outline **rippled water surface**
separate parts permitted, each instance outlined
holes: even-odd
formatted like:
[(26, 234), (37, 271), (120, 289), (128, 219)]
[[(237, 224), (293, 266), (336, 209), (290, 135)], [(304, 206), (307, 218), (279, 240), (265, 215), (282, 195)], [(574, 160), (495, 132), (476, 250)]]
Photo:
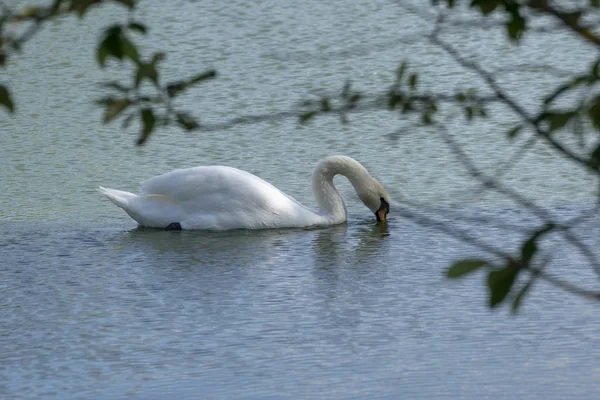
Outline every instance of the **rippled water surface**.
[[(97, 185), (134, 190), (142, 179), (173, 168), (207, 164), (227, 164), (253, 172), (311, 206), (310, 174), (315, 163), (325, 155), (346, 154), (361, 160), (385, 185), (394, 199), (407, 198), (423, 204), (418, 211), (447, 220), (489, 242), (513, 246), (536, 221), (494, 192), (481, 192), (434, 131), (385, 113), (350, 115), (350, 124), (342, 125), (337, 118), (322, 117), (303, 127), (288, 118), (193, 134), (162, 128), (143, 149), (133, 146), (137, 131), (100, 124), (101, 113), (92, 101), (104, 94), (97, 81), (129, 78), (130, 70), (113, 62), (107, 70), (97, 68), (93, 54), (102, 28), (127, 18), (118, 7), (93, 10), (84, 20), (64, 19), (49, 24), (9, 66), (7, 75), (18, 113), (0, 121), (0, 399), (44, 398), (139, 399), (453, 398), (592, 399), (600, 395), (600, 328), (597, 305), (542, 283), (535, 286), (517, 318), (487, 309), (483, 275), (455, 283), (443, 279), (443, 270), (456, 258), (482, 256), (480, 251), (434, 228), (423, 227), (393, 213), (387, 227), (378, 226), (344, 180), (337, 181), (349, 207), (349, 223), (332, 228), (221, 232), (170, 232), (138, 229), (128, 217), (96, 192)], [(474, 84), (456, 79), (461, 70), (424, 38), (431, 27), (426, 18), (392, 1), (179, 1), (148, 1), (133, 15), (151, 26), (147, 38), (136, 38), (148, 50), (167, 50), (162, 79), (173, 79), (215, 67), (220, 77), (190, 92), (177, 104), (213, 127), (237, 116), (289, 110), (309, 96), (336, 93), (349, 78), (360, 91), (382, 90), (390, 84), (399, 61), (406, 59), (423, 72), (422, 85), (440, 92)], [(493, 30), (456, 33), (450, 38), (468, 54), (478, 54), (487, 68), (505, 71), (501, 83), (519, 93), (519, 101), (530, 108), (557, 78), (538, 71), (514, 69), (515, 61), (527, 54), (541, 64), (551, 56), (560, 68), (577, 70), (590, 53), (587, 47), (569, 42), (572, 38), (550, 33), (512, 49)], [(507, 184), (567, 219), (591, 207), (596, 188), (584, 173), (569, 168), (540, 143), (504, 177)], [(500, 113), (476, 126), (449, 117), (448, 128), (487, 172), (496, 172), (513, 149), (501, 133), (511, 128)], [(574, 249), (551, 252), (554, 261), (549, 268), (580, 285), (597, 286), (597, 276)], [(591, 216), (576, 233), (586, 244), (600, 248), (597, 216)], [(550, 237), (544, 249), (563, 248), (559, 238)]]

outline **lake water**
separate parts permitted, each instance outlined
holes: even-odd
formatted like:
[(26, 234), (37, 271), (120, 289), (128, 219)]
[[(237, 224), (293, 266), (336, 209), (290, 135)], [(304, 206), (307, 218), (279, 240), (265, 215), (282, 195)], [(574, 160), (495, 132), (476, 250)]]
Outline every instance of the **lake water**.
[[(486, 254), (438, 230), (399, 216), (398, 209), (405, 199), (421, 204), (412, 210), (449, 222), (487, 242), (514, 249), (522, 235), (539, 221), (498, 194), (479, 190), (434, 130), (386, 112), (350, 115), (350, 124), (342, 125), (336, 117), (322, 117), (303, 127), (290, 118), (189, 134), (170, 128), (157, 131), (146, 147), (135, 148), (136, 130), (100, 124), (101, 112), (92, 102), (103, 94), (98, 81), (129, 78), (130, 70), (113, 62), (105, 71), (95, 65), (95, 49), (102, 27), (128, 18), (116, 7), (92, 11), (83, 21), (67, 18), (48, 25), (10, 64), (6, 75), (17, 106), (17, 114), (0, 120), (0, 390), (0, 398), (166, 399), (458, 398), (591, 399), (600, 396), (600, 324), (597, 304), (541, 283), (535, 286), (518, 316), (488, 309), (483, 274), (457, 283), (444, 280), (443, 271), (453, 260)], [(385, 91), (402, 59), (424, 74), (419, 82), (431, 91), (440, 92), (480, 85), (423, 37), (431, 30), (429, 17), (412, 11), (422, 2), (360, 1), (299, 2), (241, 1), (147, 1), (135, 16), (151, 27), (148, 38), (137, 38), (146, 50), (167, 50), (163, 79), (175, 79), (215, 67), (220, 77), (187, 93), (178, 104), (214, 127), (235, 117), (289, 110), (311, 95), (336, 94), (349, 79), (358, 91)], [(313, 205), (309, 178), (318, 159), (330, 154), (345, 154), (361, 160), (384, 184), (395, 201), (387, 227), (378, 226), (344, 180), (337, 181), (349, 207), (349, 223), (331, 228), (220, 232), (170, 232), (138, 229), (128, 216), (96, 192), (97, 185), (134, 190), (143, 179), (177, 167), (224, 163), (253, 172), (306, 204)], [(467, 54), (477, 55), (486, 68), (501, 72), (501, 81), (529, 110), (560, 79), (539, 67), (550, 60), (565, 71), (582, 71), (593, 52), (568, 35), (547, 33), (514, 48), (491, 29), (448, 32), (447, 37)], [(597, 184), (539, 143), (505, 175), (505, 182), (564, 220), (593, 207)], [(521, 141), (507, 142), (504, 133), (512, 127), (499, 106), (488, 120), (471, 125), (444, 109), (448, 129), (487, 173), (499, 171)], [(583, 287), (598, 288), (598, 277), (576, 250), (552, 236), (543, 248), (554, 258), (549, 270)], [(585, 244), (599, 248), (599, 217), (592, 214), (575, 232)]]

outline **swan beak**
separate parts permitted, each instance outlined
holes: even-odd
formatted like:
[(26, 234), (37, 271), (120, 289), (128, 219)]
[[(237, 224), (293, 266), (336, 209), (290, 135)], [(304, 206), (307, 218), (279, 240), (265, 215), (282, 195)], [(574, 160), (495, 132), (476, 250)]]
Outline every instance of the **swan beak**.
[(375, 212), (376, 217), (378, 222), (384, 222), (387, 220), (387, 216), (389, 213), (390, 206), (388, 202), (382, 197), (380, 199), (380, 205), (379, 209)]

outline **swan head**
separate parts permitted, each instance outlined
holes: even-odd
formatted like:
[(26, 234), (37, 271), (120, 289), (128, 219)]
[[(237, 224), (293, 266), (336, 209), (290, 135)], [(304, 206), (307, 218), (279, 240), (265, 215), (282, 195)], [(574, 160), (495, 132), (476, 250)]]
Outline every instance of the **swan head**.
[(372, 179), (369, 185), (364, 190), (358, 191), (358, 195), (361, 200), (375, 215), (378, 221), (386, 221), (390, 210), (390, 200), (389, 196), (381, 184), (376, 179)]

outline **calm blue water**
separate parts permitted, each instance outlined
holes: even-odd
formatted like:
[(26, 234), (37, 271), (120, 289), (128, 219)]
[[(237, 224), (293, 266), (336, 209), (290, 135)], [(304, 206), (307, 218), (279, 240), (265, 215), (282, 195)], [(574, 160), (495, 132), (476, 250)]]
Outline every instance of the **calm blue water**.
[[(129, 78), (130, 70), (113, 62), (106, 71), (96, 67), (94, 53), (102, 28), (127, 18), (118, 7), (93, 10), (84, 21), (68, 18), (49, 24), (5, 70), (19, 112), (0, 120), (0, 399), (316, 399), (442, 399), (596, 399), (600, 394), (600, 326), (598, 305), (543, 283), (536, 284), (516, 318), (505, 309), (489, 311), (483, 274), (459, 282), (444, 280), (444, 270), (453, 260), (486, 255), (436, 227), (417, 224), (399, 211), (404, 198), (420, 205), (409, 210), (450, 223), (483, 241), (512, 251), (538, 221), (495, 192), (480, 190), (435, 131), (386, 112), (350, 116), (350, 124), (342, 126), (337, 118), (320, 118), (305, 127), (292, 120), (280, 120), (188, 135), (173, 129), (160, 130), (143, 149), (133, 146), (138, 131), (100, 124), (101, 112), (92, 102), (103, 94), (98, 81)], [(426, 89), (439, 92), (480, 85), (423, 37), (431, 31), (431, 21), (403, 6), (412, 2), (368, 1), (183, 1), (163, 2), (148, 0), (135, 16), (152, 27), (147, 38), (136, 38), (145, 49), (169, 51), (161, 79), (173, 79), (216, 67), (220, 78), (186, 94), (177, 105), (194, 113), (206, 124), (219, 124), (237, 116), (289, 110), (309, 96), (338, 92), (348, 78), (359, 91), (381, 91), (390, 84), (400, 60), (426, 73), (419, 80)], [(309, 176), (318, 159), (334, 153), (357, 157), (385, 185), (395, 202), (388, 227), (377, 226), (346, 181), (337, 181), (350, 211), (348, 224), (322, 229), (211, 233), (140, 230), (125, 214), (96, 192), (99, 185), (134, 191), (140, 181), (173, 168), (223, 163), (255, 173), (304, 203), (313, 205)], [(549, 33), (526, 40), (520, 48), (509, 47), (502, 32), (485, 29), (448, 32), (450, 41), (502, 76), (501, 83), (529, 109), (560, 80), (538, 66), (551, 61), (564, 70), (581, 71), (594, 53), (565, 33)], [(598, 184), (539, 143), (503, 177), (504, 183), (566, 220), (592, 208)], [(497, 106), (488, 120), (468, 125), (453, 109), (442, 111), (448, 129), (487, 173), (498, 172), (525, 138), (509, 142), (502, 133), (512, 128), (509, 113)], [(548, 270), (581, 286), (598, 289), (598, 276), (576, 249), (551, 235), (541, 248), (553, 260)], [(598, 250), (599, 224), (597, 210), (574, 231), (583, 242)]]

